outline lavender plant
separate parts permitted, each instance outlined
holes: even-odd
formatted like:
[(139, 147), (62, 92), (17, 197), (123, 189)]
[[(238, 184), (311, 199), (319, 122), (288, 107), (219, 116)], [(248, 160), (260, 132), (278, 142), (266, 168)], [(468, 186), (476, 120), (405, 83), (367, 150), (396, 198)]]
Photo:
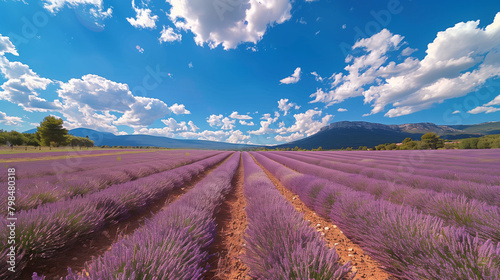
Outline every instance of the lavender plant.
[[(417, 210), (407, 206), (394, 204), (384, 200), (377, 200), (375, 196), (362, 192), (355, 191), (342, 185), (330, 183), (323, 179), (316, 178), (296, 172), (258, 153), (253, 153), (262, 165), (277, 177), (287, 187), (303, 196), (314, 194), (318, 185), (324, 185), (316, 196), (315, 202), (309, 200), (306, 204), (324, 217), (329, 219), (340, 227), (349, 238), (358, 243), (374, 258), (387, 267), (388, 271), (402, 279), (498, 279), (500, 275), (500, 260), (499, 256), (500, 244), (489, 240), (485, 241), (468, 233), (462, 227), (446, 226), (441, 218), (431, 215), (424, 214)], [(307, 176), (308, 180), (300, 179), (301, 176)]]
[[(484, 239), (492, 239), (495, 241), (500, 241), (500, 208), (496, 206), (491, 206), (484, 202), (451, 193), (440, 193), (430, 189), (416, 189), (396, 183), (379, 180), (356, 174), (350, 174), (313, 165), (298, 161), (291, 158), (280, 156), (275, 154), (263, 153), (263, 155), (276, 160), (295, 170), (327, 179), (331, 181), (357, 190), (369, 192), (379, 198), (385, 199), (398, 204), (406, 204), (414, 207), (426, 213), (436, 215), (442, 218), (452, 225), (461, 226), (465, 226), (467, 231), (473, 235), (478, 234)], [(490, 203), (493, 204), (500, 204), (499, 200)], [(500, 195), (500, 194), (491, 194), (492, 198)], [(481, 188), (477, 188), (477, 193), (481, 193)]]
[[(17, 181), (17, 185), (22, 186), (17, 194), (17, 210), (24, 210), (32, 209), (44, 204), (71, 198), (78, 195), (83, 195), (101, 190), (112, 185), (126, 182), (168, 170), (203, 159), (218, 154), (218, 152), (201, 151), (187, 154), (175, 153), (164, 153), (158, 158), (152, 157), (150, 162), (143, 162), (142, 154), (141, 159), (133, 157), (129, 158), (133, 163), (126, 163), (116, 166), (116, 158), (113, 158), (111, 163), (105, 158), (100, 158), (97, 164), (94, 159), (91, 170), (87, 165), (79, 166), (85, 170), (68, 174), (43, 176), (38, 178), (26, 178)], [(6, 201), (7, 197), (7, 193), (0, 193), (0, 201)], [(5, 214), (7, 208), (1, 208), (0, 214)], [(37, 163), (41, 166), (48, 165), (43, 161)], [(114, 164), (114, 167), (106, 167), (108, 164)], [(27, 168), (23, 166), (21, 170)], [(97, 171), (93, 168), (99, 168)]]
[(208, 249), (215, 237), (215, 228), (214, 215), (222, 203), (231, 186), (231, 180), (239, 163), (239, 153), (237, 153), (199, 182), (194, 188), (164, 210), (151, 218), (146, 224), (132, 235), (119, 241), (108, 251), (102, 256), (86, 264), (85, 270), (80, 274), (75, 274), (70, 269), (66, 280), (80, 279), (202, 279), (204, 273), (207, 269)]
[(317, 155), (302, 155), (294, 153), (278, 153), (280, 155), (342, 172), (357, 174), (361, 174), (370, 178), (385, 180), (390, 180), (395, 179), (400, 182), (415, 188), (421, 188), (425, 189), (430, 188), (437, 191), (447, 191), (465, 195), (472, 198), (476, 198), (491, 202), (500, 201), (500, 172), (496, 176), (485, 174), (469, 173), (465, 173), (456, 170), (451, 166), (446, 170), (434, 170), (415, 168), (411, 168), (411, 173), (398, 171), (394, 166), (389, 166), (379, 165), (378, 161), (370, 162), (377, 167), (368, 167), (358, 164), (335, 161), (331, 158), (324, 160), (325, 156)]
[(247, 200), (247, 205), (248, 228), (246, 232), (245, 240), (247, 249), (244, 261), (250, 268), (250, 275), (258, 279), (347, 279), (351, 268), (350, 263), (340, 264), (338, 255), (334, 249), (329, 249), (317, 232), (306, 223), (301, 214), (297, 212), (275, 188), (266, 175), (247, 153), (244, 153), (243, 158), (245, 174), (245, 196)]
[[(87, 237), (91, 234), (100, 230), (102, 226), (127, 218), (131, 212), (144, 210), (147, 205), (165, 196), (172, 190), (181, 186), (208, 168), (228, 157), (232, 152), (226, 152), (198, 162), (146, 177), (135, 181), (113, 186), (101, 191), (85, 196), (76, 197), (72, 199), (44, 205), (37, 208), (19, 213), (17, 217), (20, 223), (16, 229), (17, 259), (16, 264), (21, 268), (25, 266), (30, 262), (34, 262), (40, 259), (47, 259), (62, 253), (79, 239)], [(7, 270), (5, 265), (0, 270), (0, 278), (4, 279), (15, 278), (21, 273), (22, 269), (17, 270), (14, 274)], [(7, 241), (8, 227), (2, 227), (0, 234)], [(7, 244), (0, 245), (0, 252), (9, 248)], [(7, 255), (1, 255), (0, 261), (5, 262)]]

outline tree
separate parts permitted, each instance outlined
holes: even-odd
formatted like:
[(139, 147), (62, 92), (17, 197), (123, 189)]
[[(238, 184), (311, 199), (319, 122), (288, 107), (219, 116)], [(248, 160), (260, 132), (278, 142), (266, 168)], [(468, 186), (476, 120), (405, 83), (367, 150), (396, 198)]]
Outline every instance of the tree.
[(80, 147), (93, 147), (94, 143), (93, 141), (87, 138), (81, 137), (77, 137), (72, 135), (68, 135), (67, 138), (67, 143), (73, 147), (77, 146)]
[(433, 132), (432, 132), (424, 134), (421, 138), (421, 147), (424, 149), (434, 149), (443, 148), (444, 146), (444, 140), (443, 140)]
[(378, 145), (374, 148), (377, 150), (386, 150), (385, 146), (387, 146), (385, 144), (382, 144)]
[(402, 145), (398, 146), (398, 149), (401, 150), (412, 150), (417, 149), (418, 144), (416, 143), (418, 142), (414, 141), (410, 138), (406, 138), (402, 141)]
[(491, 144), (490, 143), (489, 139), (485, 138), (486, 137), (482, 137), (478, 139), (477, 148), (480, 149), (490, 149)]
[(46, 116), (40, 124), (37, 130), (40, 136), (41, 144), (45, 146), (51, 146), (51, 144), (57, 146), (64, 145), (66, 141), (66, 135), (68, 135), (68, 131), (63, 128), (63, 120), (52, 116)]
[(6, 139), (11, 145), (15, 145), (20, 146), (25, 144), (28, 140), (23, 134), (16, 131), (11, 131), (6, 134)]
[(25, 144), (29, 146), (40, 146), (40, 142), (38, 138), (36, 133), (23, 133), (26, 139), (26, 143)]
[(397, 145), (395, 143), (392, 143), (387, 145), (385, 147), (386, 150), (395, 150), (397, 149)]
[(402, 144), (407, 144), (413, 141), (412, 139), (407, 137), (408, 138), (405, 138), (402, 142)]
[(491, 148), (500, 148), (500, 137), (496, 137), (498, 138), (494, 139), (491, 145)]
[(477, 138), (468, 138), (470, 139), (465, 139), (461, 141), (460, 140), (459, 147), (461, 149), (476, 149), (478, 148), (477, 145), (479, 141), (479, 139)]

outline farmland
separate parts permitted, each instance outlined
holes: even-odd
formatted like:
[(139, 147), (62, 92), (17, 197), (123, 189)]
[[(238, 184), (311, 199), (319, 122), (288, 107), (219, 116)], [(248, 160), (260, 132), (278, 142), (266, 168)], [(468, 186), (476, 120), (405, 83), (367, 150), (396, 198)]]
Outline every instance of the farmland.
[(487, 150), (432, 150), (398, 151), (245, 152), (186, 150), (118, 150), (0, 155), (1, 208), (0, 279), (306, 279), (500, 279), (500, 149)]

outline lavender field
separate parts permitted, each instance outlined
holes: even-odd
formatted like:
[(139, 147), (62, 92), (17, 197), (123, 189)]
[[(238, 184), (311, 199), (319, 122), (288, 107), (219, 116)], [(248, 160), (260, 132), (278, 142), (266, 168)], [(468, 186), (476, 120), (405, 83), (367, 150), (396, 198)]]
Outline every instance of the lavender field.
[(0, 157), (5, 170), (0, 176), (4, 190), (9, 189), (11, 177), (15, 177), (15, 192), (1, 192), (1, 259), (0, 279), (326, 279), (500, 279), (500, 149), (488, 150), (460, 150), (276, 152), (244, 152), (187, 150), (90, 152), (53, 159), (53, 153)]

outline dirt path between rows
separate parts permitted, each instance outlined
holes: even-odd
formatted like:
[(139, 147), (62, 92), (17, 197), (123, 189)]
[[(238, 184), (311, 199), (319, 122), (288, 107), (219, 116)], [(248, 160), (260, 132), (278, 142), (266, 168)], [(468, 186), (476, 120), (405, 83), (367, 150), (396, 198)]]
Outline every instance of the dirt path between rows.
[(243, 191), (244, 183), (244, 172), (242, 159), (240, 156), (240, 162), (238, 168), (232, 181), (232, 188), (225, 200), (219, 211), (215, 216), (217, 227), (216, 231), (217, 235), (211, 249), (212, 257), (209, 259), (210, 269), (205, 275), (204, 279), (209, 280), (234, 280), (253, 279), (248, 276), (249, 268), (239, 259), (245, 250), (243, 237), (247, 226), (246, 203)]
[(342, 263), (350, 261), (353, 267), (352, 270), (357, 272), (355, 279), (374, 279), (378, 280), (391, 279), (391, 275), (386, 272), (382, 269), (380, 264), (364, 253), (361, 247), (348, 239), (338, 227), (327, 220), (318, 215), (304, 204), (296, 194), (284, 187), (278, 179), (266, 169), (254, 158), (255, 162), (262, 168), (269, 178), (280, 192), (296, 209), (304, 214), (304, 219), (310, 222), (310, 226), (321, 233), (329, 247), (331, 248), (335, 247)]
[(229, 156), (220, 162), (209, 168), (193, 179), (182, 186), (174, 189), (167, 196), (148, 206), (145, 211), (131, 213), (131, 216), (124, 221), (111, 225), (105, 226), (103, 230), (95, 234), (84, 240), (78, 242), (65, 253), (57, 257), (27, 267), (21, 277), (21, 279), (31, 279), (33, 272), (37, 272), (37, 274), (46, 276), (46, 280), (55, 279), (59, 279), (66, 276), (68, 267), (74, 272), (79, 272), (83, 270), (85, 262), (92, 260), (92, 258), (101, 256), (107, 251), (111, 249), (112, 245), (119, 239), (127, 236), (133, 234), (135, 230), (143, 226), (145, 221), (164, 209), (174, 202), (191, 189), (200, 181), (229, 158)]

